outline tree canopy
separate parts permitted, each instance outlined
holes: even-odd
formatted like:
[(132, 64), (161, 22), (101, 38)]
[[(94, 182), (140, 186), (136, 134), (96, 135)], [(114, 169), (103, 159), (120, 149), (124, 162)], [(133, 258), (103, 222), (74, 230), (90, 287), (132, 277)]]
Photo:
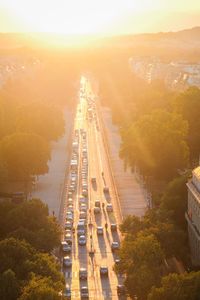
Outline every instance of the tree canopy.
[[(47, 284), (43, 286), (41, 288), (45, 296), (45, 286), (47, 287), (47, 292), (50, 288), (49, 294), (58, 294), (58, 291), (62, 290), (64, 282), (64, 279), (59, 266), (55, 261), (53, 257), (48, 254), (44, 254), (39, 253), (29, 244), (27, 242), (12, 238), (5, 239), (0, 242), (0, 282), (4, 282), (4, 286), (0, 286), (0, 299), (17, 299), (23, 289), (22, 295), (26, 295), (26, 291), (33, 285), (29, 281), (30, 277), (35, 274), (41, 278), (42, 282), (46, 283), (46, 276), (48, 281), (48, 287)], [(15, 288), (14, 290), (10, 290), (11, 286)], [(40, 296), (40, 289), (39, 288), (38, 292)], [(37, 298), (31, 298), (30, 299), (37, 299)], [(44, 298), (38, 298), (39, 300)], [(30, 298), (23, 298), (28, 299)]]
[(15, 133), (11, 135), (4, 137), (1, 142), (0, 145), (1, 158), (6, 165), (8, 171), (9, 177), (14, 178), (20, 180), (26, 180), (32, 175), (39, 175), (48, 172), (48, 167), (47, 163), (50, 158), (50, 148), (48, 143), (40, 136), (35, 134), (21, 133)]
[(176, 274), (170, 274), (167, 276), (162, 278), (162, 280), (161, 287), (154, 287), (148, 296), (148, 300), (161, 300), (159, 299), (166, 300), (198, 300), (199, 298), (200, 284), (200, 272), (192, 272), (190, 273), (185, 273), (180, 275)]
[(6, 201), (0, 202), (0, 238), (14, 237), (20, 239), (24, 239), (29, 242), (32, 246), (41, 251), (49, 252), (59, 245), (60, 237), (60, 228), (55, 218), (48, 215), (48, 208), (44, 203), (37, 199), (33, 199), (28, 201), (25, 201), (19, 204), (10, 203)]
[(200, 151), (200, 120), (199, 116), (200, 108), (200, 90), (196, 87), (190, 87), (185, 91), (178, 95), (174, 102), (175, 110), (179, 113), (181, 113), (184, 119), (188, 121), (189, 126), (188, 137), (187, 135), (188, 142), (190, 149), (191, 155), (191, 159), (194, 160), (194, 159), (198, 160)]
[(171, 178), (177, 174), (177, 170), (185, 168), (188, 164), (189, 150), (185, 140), (187, 133), (187, 122), (183, 120), (181, 116), (164, 111), (159, 110), (143, 116), (137, 121), (132, 124), (126, 129), (122, 131), (122, 144), (120, 153), (121, 157), (125, 159), (125, 163), (132, 167), (136, 164), (144, 175), (152, 176), (158, 179), (167, 179)]

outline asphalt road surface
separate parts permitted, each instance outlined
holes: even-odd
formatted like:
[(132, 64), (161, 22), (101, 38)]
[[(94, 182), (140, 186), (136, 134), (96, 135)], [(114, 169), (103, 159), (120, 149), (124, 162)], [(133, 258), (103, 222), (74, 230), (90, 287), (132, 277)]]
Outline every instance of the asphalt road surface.
[[(113, 183), (112, 175), (110, 171), (109, 165), (102, 134), (102, 125), (96, 107), (95, 98), (90, 83), (86, 78), (81, 78), (80, 93), (74, 125), (74, 131), (72, 149), (72, 160), (70, 165), (69, 176), (66, 185), (66, 193), (63, 217), (63, 239), (65, 239), (65, 227), (69, 224), (66, 217), (69, 210), (70, 203), (72, 203), (70, 210), (73, 211), (73, 220), (71, 233), (72, 239), (72, 247), (70, 255), (63, 253), (63, 255), (69, 255), (72, 261), (72, 267), (63, 267), (66, 283), (71, 289), (71, 299), (82, 299), (80, 291), (82, 287), (88, 287), (89, 298), (94, 300), (101, 299), (118, 299), (117, 290), (117, 285), (123, 282), (122, 276), (117, 276), (113, 270), (114, 262), (117, 257), (117, 251), (111, 251), (111, 245), (112, 241), (120, 243), (119, 230), (115, 231), (111, 231), (110, 224), (115, 223), (119, 225), (121, 221), (121, 214), (118, 201)], [(79, 239), (77, 225), (79, 221), (81, 210), (86, 210), (87, 217), (85, 229), (86, 245), (79, 245)], [(87, 272), (87, 280), (79, 279), (79, 272), (80, 268), (86, 268)], [(108, 275), (100, 276), (100, 266), (108, 266)], [(94, 214), (95, 201), (100, 200), (100, 212)], [(97, 232), (97, 226), (103, 226), (103, 234), (98, 236)], [(113, 212), (107, 212), (107, 204), (112, 204)], [(105, 186), (109, 188), (109, 192), (104, 190)], [(86, 204), (81, 206), (81, 200)], [(91, 178), (95, 178), (92, 183)]]

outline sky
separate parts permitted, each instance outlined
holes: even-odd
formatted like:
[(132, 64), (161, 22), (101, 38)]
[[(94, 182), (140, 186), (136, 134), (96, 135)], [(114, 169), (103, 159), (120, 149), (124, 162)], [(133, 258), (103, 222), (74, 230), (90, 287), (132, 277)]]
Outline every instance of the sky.
[(126, 34), (146, 32), (175, 31), (200, 25), (200, 0), (69, 0), (0, 0), (0, 32), (51, 32), (71, 35), (78, 34), (100, 34), (107, 35)]

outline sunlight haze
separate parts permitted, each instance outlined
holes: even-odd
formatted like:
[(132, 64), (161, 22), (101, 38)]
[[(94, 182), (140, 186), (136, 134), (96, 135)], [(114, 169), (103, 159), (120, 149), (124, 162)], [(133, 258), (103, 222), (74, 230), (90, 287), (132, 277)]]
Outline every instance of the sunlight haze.
[(79, 0), (70, 1), (64, 0), (50, 1), (45, 0), (41, 1), (35, 0), (0, 0), (0, 20), (1, 18), (0, 29), (1, 32), (49, 32), (65, 34), (120, 34), (161, 31), (178, 30), (199, 25), (198, 22), (200, 15), (200, 1), (196, 0), (187, 1), (175, 0), (142, 0), (138, 1), (130, 0), (103, 0), (99, 1), (91, 0), (87, 0), (83, 1)]

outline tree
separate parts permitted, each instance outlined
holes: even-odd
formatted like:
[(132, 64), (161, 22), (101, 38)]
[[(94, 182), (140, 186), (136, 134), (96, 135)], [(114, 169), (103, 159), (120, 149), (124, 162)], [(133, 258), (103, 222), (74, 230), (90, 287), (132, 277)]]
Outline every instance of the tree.
[(51, 252), (54, 248), (58, 246), (60, 242), (60, 237), (61, 231), (60, 227), (55, 218), (48, 215), (48, 207), (43, 202), (38, 199), (31, 199), (31, 200), (23, 202), (19, 204), (8, 204), (6, 200), (0, 203), (0, 229), (2, 226), (2, 230), (0, 230), (0, 238), (13, 237), (23, 240), (24, 239), (28, 242), (39, 251), (47, 252)]
[(13, 177), (24, 181), (28, 180), (31, 175), (37, 175), (44, 174), (48, 171), (48, 167), (47, 163), (50, 158), (50, 151), (49, 144), (40, 136), (33, 134), (19, 133), (15, 133), (2, 139), (0, 147), (1, 153), (2, 158), (6, 165), (8, 170), (9, 176), (13, 178)]
[(187, 188), (186, 184), (188, 179), (188, 175), (187, 174), (178, 177), (169, 182), (168, 186), (165, 190), (161, 199), (161, 204), (163, 208), (172, 211), (173, 215), (172, 215), (174, 223), (175, 223), (179, 226), (184, 229), (186, 228), (186, 223), (185, 218), (184, 216), (187, 209), (187, 196), (188, 198), (187, 192)]
[[(54, 292), (55, 289), (57, 296), (59, 291), (63, 289), (64, 281), (64, 277), (60, 271), (60, 267), (56, 261), (55, 261), (54, 257), (46, 253), (40, 253), (35, 250), (31, 245), (24, 241), (21, 241), (13, 238), (3, 239), (5, 240), (0, 241), (0, 275), (0, 283), (2, 279), (6, 284), (4, 289), (0, 287), (0, 292), (5, 293), (5, 299), (11, 299), (7, 296), (11, 294), (14, 298), (15, 293), (21, 291), (28, 282), (31, 276), (37, 275), (42, 279), (47, 277), (51, 282), (50, 286)], [(18, 290), (14, 290), (12, 294), (8, 288), (9, 284), (18, 287)], [(9, 282), (7, 282), (7, 278), (9, 278)]]
[(191, 159), (196, 160), (199, 158), (200, 148), (200, 120), (199, 116), (200, 106), (200, 90), (196, 87), (191, 87), (182, 93), (178, 95), (174, 102), (175, 111), (182, 114), (183, 118), (188, 121), (189, 127), (188, 136), (187, 136), (189, 147), (190, 147)]
[[(117, 272), (125, 274), (126, 276), (125, 284), (129, 293), (132, 298), (136, 294), (139, 299), (145, 299), (150, 290), (152, 285), (156, 285), (160, 282), (161, 274), (161, 267), (163, 259), (163, 253), (160, 245), (155, 236), (151, 234), (147, 236), (140, 232), (134, 240), (128, 239), (124, 239), (119, 253), (120, 257), (120, 263), (115, 268)], [(144, 279), (148, 278), (150, 276), (148, 281), (144, 283)]]
[(171, 178), (177, 174), (177, 170), (185, 168), (188, 164), (188, 158), (189, 152), (188, 147), (185, 141), (187, 133), (187, 122), (179, 115), (160, 110), (151, 112), (151, 114), (145, 115), (132, 124), (126, 129), (122, 130), (122, 143), (120, 152), (120, 156), (125, 159), (125, 163), (133, 167), (137, 165), (143, 175), (152, 176), (157, 179), (165, 180)]
[(162, 278), (162, 282), (161, 287), (155, 288), (157, 287), (153, 287), (151, 292), (150, 292), (148, 296), (148, 300), (161, 300), (159, 299), (166, 300), (199, 300), (200, 282), (200, 272), (194, 272), (190, 273), (185, 273), (180, 275), (176, 274), (170, 274), (167, 276)]
[(43, 278), (34, 276), (33, 277), (25, 287), (24, 286), (23, 292), (19, 299), (20, 300), (60, 300), (59, 292), (58, 288), (55, 284), (50, 278), (44, 277)]
[(19, 283), (14, 272), (10, 269), (7, 270), (1, 274), (0, 275), (0, 299), (3, 300), (16, 300), (18, 297), (20, 293), (20, 288)]
[(49, 141), (53, 140), (57, 140), (64, 132), (64, 120), (63, 116), (62, 111), (55, 106), (42, 103), (34, 102), (21, 106), (18, 111), (17, 124), (17, 129), (21, 132), (36, 134), (41, 136), (45, 139)]

